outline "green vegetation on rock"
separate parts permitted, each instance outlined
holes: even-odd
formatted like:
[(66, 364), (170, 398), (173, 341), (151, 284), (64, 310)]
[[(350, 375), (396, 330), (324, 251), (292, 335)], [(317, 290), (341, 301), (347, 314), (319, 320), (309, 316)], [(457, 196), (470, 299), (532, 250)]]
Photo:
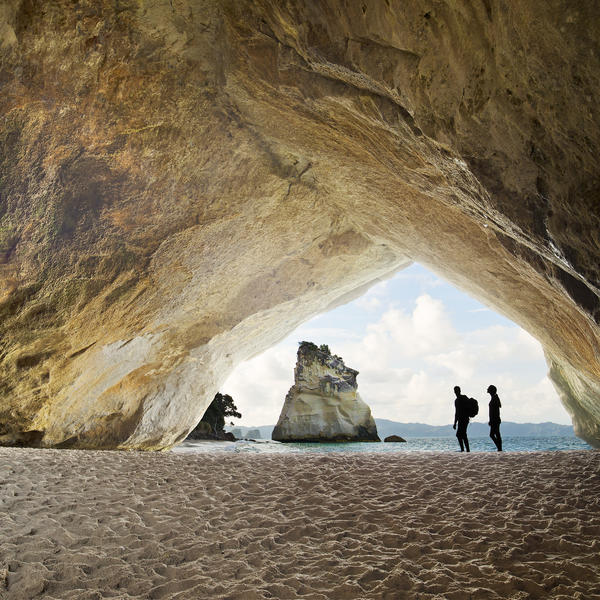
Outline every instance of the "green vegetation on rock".
[(227, 435), (224, 430), (226, 417), (241, 418), (242, 415), (238, 411), (233, 399), (230, 395), (218, 392), (213, 399), (199, 423), (189, 434), (187, 438), (198, 439), (227, 439)]

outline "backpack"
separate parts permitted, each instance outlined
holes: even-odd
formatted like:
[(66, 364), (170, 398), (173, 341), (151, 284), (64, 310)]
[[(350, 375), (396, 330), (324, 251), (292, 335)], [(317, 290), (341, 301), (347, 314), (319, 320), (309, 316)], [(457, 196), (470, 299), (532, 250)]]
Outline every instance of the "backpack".
[(474, 417), (478, 414), (479, 410), (478, 404), (477, 400), (473, 398), (469, 398), (468, 401), (468, 414), (470, 418)]

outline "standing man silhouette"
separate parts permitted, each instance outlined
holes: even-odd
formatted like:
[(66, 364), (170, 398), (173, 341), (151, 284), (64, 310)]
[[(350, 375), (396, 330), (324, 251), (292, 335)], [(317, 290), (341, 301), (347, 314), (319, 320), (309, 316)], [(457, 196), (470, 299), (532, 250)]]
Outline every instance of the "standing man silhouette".
[(453, 429), (456, 429), (456, 434), (460, 447), (460, 451), (463, 452), (466, 448), (466, 452), (470, 452), (469, 444), (467, 436), (467, 427), (469, 423), (469, 401), (468, 397), (462, 394), (459, 386), (455, 386), (454, 390), (456, 397), (454, 404), (455, 404), (455, 413)]
[(491, 397), (489, 404), (489, 416), (490, 436), (496, 446), (498, 451), (502, 451), (502, 441), (500, 433), (500, 422), (501, 424), (500, 413), (501, 403), (498, 395), (497, 394), (497, 388), (493, 385), (489, 385), (486, 392), (489, 393)]

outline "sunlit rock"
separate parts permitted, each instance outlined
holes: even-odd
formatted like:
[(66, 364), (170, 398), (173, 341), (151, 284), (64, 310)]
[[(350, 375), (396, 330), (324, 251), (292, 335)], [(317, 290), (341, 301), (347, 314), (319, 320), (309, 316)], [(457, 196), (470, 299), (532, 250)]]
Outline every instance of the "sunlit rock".
[(50, 446), (161, 449), (180, 441), (197, 422), (233, 366), (277, 342), (304, 320), (350, 299), (415, 260), (521, 325), (544, 345), (554, 381), (581, 437), (600, 446), (599, 243), (598, 181), (600, 68), (597, 8), (593, 2), (544, 3), (533, 0), (433, 3), (403, 0), (350, 2), (242, 0), (58, 1), (3, 0), (0, 11), (0, 442)]
[(330, 353), (328, 348), (320, 348), (309, 342), (302, 342), (298, 350), (295, 371), (295, 382), (288, 392), (278, 421), (272, 432), (272, 439), (277, 441), (294, 442), (324, 442), (379, 441), (376, 426), (369, 407), (359, 396), (356, 378), (359, 372), (346, 366), (341, 358)]

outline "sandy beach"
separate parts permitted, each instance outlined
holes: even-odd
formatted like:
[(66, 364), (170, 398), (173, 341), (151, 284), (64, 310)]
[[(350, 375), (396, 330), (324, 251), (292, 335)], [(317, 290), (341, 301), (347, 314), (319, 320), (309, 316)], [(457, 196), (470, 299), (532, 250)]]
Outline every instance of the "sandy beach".
[(310, 455), (207, 453), (197, 454), (109, 452), (4, 448), (0, 450), (0, 597), (12, 599), (236, 599), (449, 599), (552, 598), (568, 600), (600, 598), (600, 451), (522, 453), (355, 455), (346, 454)]

